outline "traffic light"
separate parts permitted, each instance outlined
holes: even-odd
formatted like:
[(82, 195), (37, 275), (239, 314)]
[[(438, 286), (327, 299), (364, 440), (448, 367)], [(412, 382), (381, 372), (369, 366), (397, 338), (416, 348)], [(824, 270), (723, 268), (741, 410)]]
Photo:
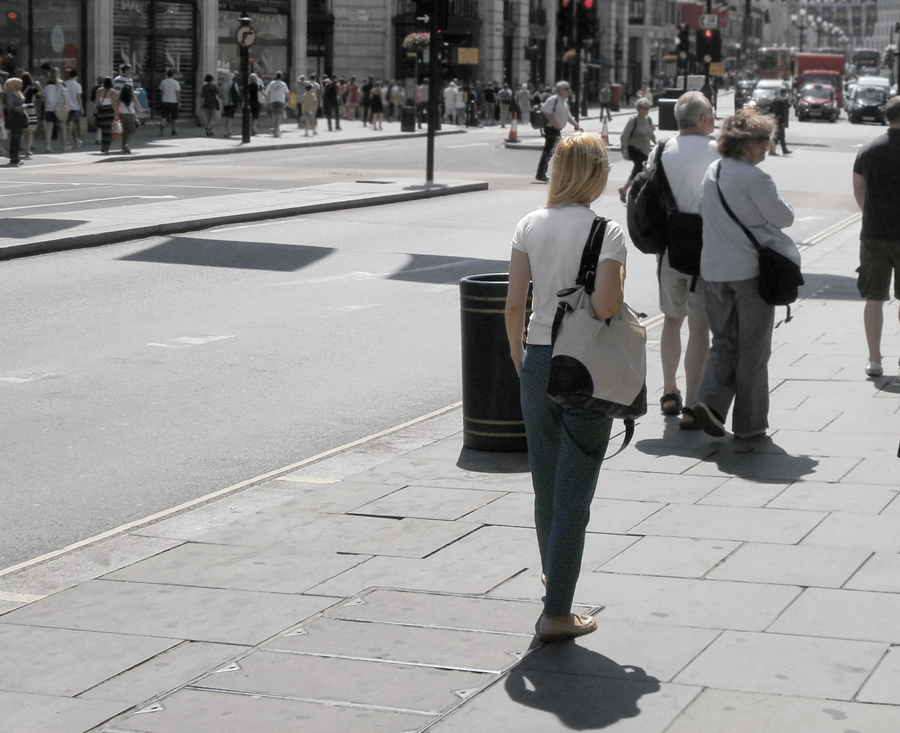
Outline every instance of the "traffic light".
[(690, 54), (690, 25), (686, 23), (681, 23), (678, 27), (678, 34), (677, 53)]
[(710, 29), (704, 29), (697, 32), (696, 39), (696, 57), (699, 62), (704, 63), (713, 61), (713, 47), (714, 31)]
[(571, 0), (558, 0), (557, 15), (557, 33), (561, 36), (568, 38), (572, 38), (572, 12), (570, 4)]
[(596, 39), (598, 35), (599, 25), (596, 7), (593, 0), (578, 0), (577, 12), (578, 34), (579, 40), (584, 41), (588, 39)]
[(722, 42), (721, 31), (718, 29), (713, 29), (711, 43), (712, 51), (711, 55), (713, 63), (719, 63), (723, 61), (722, 48)]

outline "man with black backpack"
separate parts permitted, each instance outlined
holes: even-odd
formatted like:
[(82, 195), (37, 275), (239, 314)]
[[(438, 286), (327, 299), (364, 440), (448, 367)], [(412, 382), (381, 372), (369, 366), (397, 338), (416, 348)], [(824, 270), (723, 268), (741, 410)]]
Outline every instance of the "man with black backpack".
[(541, 119), (545, 141), (544, 146), (536, 174), (536, 180), (545, 184), (549, 179), (546, 174), (548, 164), (553, 153), (554, 148), (561, 137), (561, 132), (567, 123), (571, 123), (577, 133), (583, 130), (569, 112), (568, 99), (572, 93), (568, 82), (562, 81), (556, 84), (556, 94), (547, 98), (540, 108)]
[[(675, 116), (680, 131), (677, 137), (660, 143), (648, 162), (648, 172), (660, 179), (661, 186), (645, 186), (648, 192), (652, 190), (666, 199), (657, 205), (666, 212), (657, 250), (660, 305), (664, 318), (660, 342), (660, 348), (664, 385), (661, 410), (664, 415), (681, 415), (680, 429), (691, 430), (700, 428), (689, 406), (694, 404), (694, 394), (702, 377), (709, 349), (709, 328), (705, 311), (699, 265), (702, 246), (702, 220), (700, 216), (700, 186), (709, 165), (719, 158), (716, 143), (710, 136), (714, 130), (714, 112), (710, 103), (701, 92), (687, 92), (680, 97), (675, 106)], [(676, 379), (682, 351), (681, 331), (684, 318), (688, 319), (689, 338), (685, 355), (685, 396), (683, 401)], [(629, 224), (632, 219), (632, 210), (640, 193), (629, 196)]]

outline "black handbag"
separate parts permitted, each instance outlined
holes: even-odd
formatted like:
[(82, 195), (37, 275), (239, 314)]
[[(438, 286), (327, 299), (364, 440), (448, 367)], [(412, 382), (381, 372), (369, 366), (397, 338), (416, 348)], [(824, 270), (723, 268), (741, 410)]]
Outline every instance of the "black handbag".
[(721, 160), (716, 167), (716, 185), (720, 200), (727, 214), (736, 222), (758, 251), (760, 272), (758, 286), (758, 293), (767, 304), (775, 306), (783, 305), (788, 307), (785, 322), (791, 321), (790, 304), (796, 302), (799, 286), (804, 284), (800, 266), (787, 257), (769, 247), (763, 247), (752, 232), (738, 219), (723, 196), (719, 182), (721, 167)]

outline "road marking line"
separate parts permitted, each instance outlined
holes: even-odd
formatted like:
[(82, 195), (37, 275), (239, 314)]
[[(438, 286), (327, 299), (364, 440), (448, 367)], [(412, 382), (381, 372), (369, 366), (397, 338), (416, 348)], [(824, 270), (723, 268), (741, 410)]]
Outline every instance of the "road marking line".
[(70, 201), (12, 207), (0, 209), (0, 212), (40, 208), (47, 208), (55, 206), (66, 206), (70, 205), (75, 206), (87, 203), (101, 202), (128, 199), (174, 199), (178, 197), (172, 195), (130, 195), (126, 196), (121, 196), (102, 198), (84, 200)]
[(43, 595), (38, 595), (18, 593), (0, 591), (0, 601), (29, 604), (47, 597)]
[(3, 381), (16, 384), (31, 382), (51, 378), (59, 375), (52, 373), (35, 373), (33, 374), (29, 374), (18, 376), (0, 377), (0, 381)]
[(146, 345), (153, 346), (165, 348), (185, 348), (198, 345), (203, 345), (207, 343), (234, 338), (236, 335), (209, 335), (200, 337), (179, 337), (170, 339), (174, 343), (159, 343), (151, 342)]
[(191, 500), (71, 544), (62, 548), (0, 570), (0, 577), (7, 575), (93, 544), (130, 530), (170, 516), (249, 486), (278, 476), (371, 441), (460, 408), (462, 402), (457, 402), (427, 414), (323, 452), (284, 467), (276, 469)]
[(276, 478), (276, 480), (281, 481), (317, 484), (328, 484), (337, 483), (339, 479), (333, 479), (309, 477), (291, 476), (284, 476)]
[(478, 142), (480, 143), (474, 143), (455, 145), (447, 146), (447, 149), (452, 149), (472, 147), (481, 146), (490, 146), (490, 143), (484, 143)]
[(856, 213), (832, 225), (803, 241), (802, 244), (808, 246), (817, 244), (844, 229), (860, 221), (862, 217), (862, 213)]

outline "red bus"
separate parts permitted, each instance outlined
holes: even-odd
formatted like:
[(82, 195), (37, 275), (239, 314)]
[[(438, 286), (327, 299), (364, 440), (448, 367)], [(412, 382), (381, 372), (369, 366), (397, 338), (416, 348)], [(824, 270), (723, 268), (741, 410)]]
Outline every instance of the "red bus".
[(774, 47), (770, 48), (761, 48), (758, 52), (758, 69), (757, 73), (759, 79), (773, 79), (790, 80), (791, 75), (790, 52), (788, 48), (782, 47)]

